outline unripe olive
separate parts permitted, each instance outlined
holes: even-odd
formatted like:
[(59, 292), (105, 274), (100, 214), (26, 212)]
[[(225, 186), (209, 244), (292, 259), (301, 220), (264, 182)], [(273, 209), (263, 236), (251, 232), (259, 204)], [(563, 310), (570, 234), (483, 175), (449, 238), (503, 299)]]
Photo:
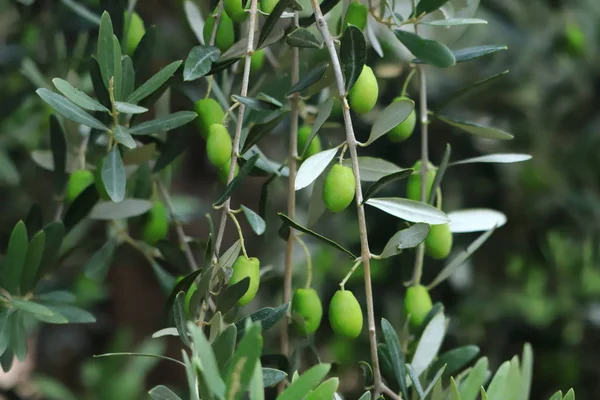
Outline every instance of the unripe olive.
[[(302, 158), (302, 152), (306, 146), (311, 134), (312, 127), (308, 125), (303, 125), (298, 131), (297, 143), (297, 147), (298, 155)], [(310, 143), (303, 158), (305, 159), (317, 153), (321, 152), (322, 148), (321, 141), (317, 134)]]
[(260, 8), (263, 12), (268, 14), (272, 13), (273, 10), (279, 1), (280, 0), (260, 0)]
[(243, 306), (251, 302), (254, 298), (258, 290), (260, 281), (260, 263), (258, 259), (253, 257), (249, 258), (244, 255), (242, 255), (237, 258), (232, 267), (233, 271), (229, 284), (230, 285), (237, 283), (247, 277), (249, 277), (250, 281), (248, 289), (244, 295), (237, 301), (238, 305)]
[(579, 25), (573, 23), (569, 23), (566, 27), (564, 36), (568, 51), (574, 56), (581, 56), (585, 54), (586, 48), (586, 39), (585, 34)]
[(224, 165), (231, 158), (232, 150), (232, 140), (225, 126), (221, 124), (214, 124), (210, 126), (206, 145), (208, 160), (214, 165), (219, 167)]
[[(389, 131), (388, 134), (389, 139), (393, 142), (400, 142), (405, 140), (409, 138), (412, 134), (414, 130), (416, 123), (416, 113), (414, 108), (406, 119), (394, 128)], [(393, 100), (396, 102), (402, 100), (407, 99), (407, 97), (399, 97)]]
[(94, 183), (99, 196), (101, 200), (110, 200), (110, 197), (106, 189), (102, 180), (102, 168), (104, 160), (105, 159), (101, 159), (97, 164), (96, 169), (94, 175)]
[(363, 4), (359, 1), (353, 0), (349, 5), (345, 18), (344, 29), (349, 25), (355, 25), (358, 29), (362, 30), (366, 27), (368, 13), (368, 9), (367, 5)]
[(295, 322), (294, 327), (297, 333), (304, 336), (314, 333), (320, 325), (323, 313), (322, 305), (319, 297), (316, 291), (311, 288), (306, 289), (297, 289), (292, 300), (292, 313), (295, 313), (303, 319), (304, 323)]
[[(421, 162), (417, 161), (413, 167), (413, 172), (408, 179), (407, 186), (407, 198), (411, 200), (417, 201), (421, 201)], [(435, 167), (429, 162), (426, 177), (426, 201), (429, 199), (432, 187), (435, 179), (436, 171)]]
[(127, 50), (128, 54), (133, 54), (146, 32), (143, 20), (141, 18), (136, 12), (133, 12), (131, 16), (129, 27), (127, 34)]
[(224, 9), (227, 14), (233, 22), (240, 23), (244, 22), (246, 19), (248, 14), (244, 11), (243, 0), (224, 0)]
[(142, 231), (142, 238), (146, 243), (153, 245), (160, 240), (164, 239), (167, 236), (169, 227), (168, 212), (166, 208), (162, 202), (155, 202), (147, 216)]
[(265, 54), (263, 49), (259, 49), (259, 50), (254, 51), (251, 57), (251, 72), (259, 72), (262, 67), (264, 63)]
[(405, 297), (404, 303), (405, 313), (407, 317), (410, 315), (410, 322), (413, 327), (418, 327), (422, 324), (432, 307), (432, 301), (427, 289), (427, 288), (421, 285), (416, 285), (408, 288)]
[(207, 138), (210, 125), (222, 123), (224, 116), (223, 110), (218, 102), (211, 98), (196, 100), (195, 106), (195, 110), (198, 115), (197, 122), (200, 132), (203, 138)]
[[(221, 183), (226, 184), (227, 184), (228, 177), (230, 166), (230, 160), (229, 158), (222, 166), (219, 170), (218, 173), (218, 178)], [(236, 164), (234, 168), (234, 179), (239, 173), (239, 167), (237, 163)]]
[(95, 181), (94, 175), (91, 171), (87, 170), (77, 170), (70, 175), (66, 189), (66, 198), (67, 202), (71, 202), (77, 198), (85, 189)]
[[(222, 13), (216, 33), (214, 45), (223, 53), (227, 51), (235, 42), (235, 33), (233, 23), (230, 17), (226, 13)], [(206, 20), (203, 30), (203, 35), (206, 46), (210, 43), (210, 41), (214, 27), (214, 23), (215, 19), (213, 15), (214, 11)]]
[(363, 317), (360, 305), (352, 292), (345, 290), (338, 290), (334, 295), (329, 306), (329, 319), (333, 332), (340, 336), (354, 339), (359, 336), (362, 330), (363, 322)]
[(371, 111), (377, 102), (379, 92), (377, 80), (371, 68), (365, 65), (359, 77), (349, 92), (348, 97), (350, 108), (359, 114), (365, 114)]
[(450, 230), (449, 224), (443, 224), (439, 225), (430, 225), (430, 231), (425, 241), (425, 249), (427, 254), (431, 257), (437, 260), (445, 259), (449, 255), (452, 248), (453, 240), (452, 232)]
[(338, 164), (335, 164), (328, 173), (325, 179), (322, 194), (325, 206), (332, 212), (340, 212), (349, 206), (354, 198), (355, 194), (356, 184), (352, 168)]
[[(186, 316), (187, 314), (190, 318), (190, 305), (192, 298), (196, 291), (197, 291), (198, 287), (196, 283), (192, 283), (192, 284), (186, 293), (185, 298), (185, 306)], [(178, 276), (175, 281), (175, 285), (176, 285), (182, 281), (185, 277), (183, 276)]]

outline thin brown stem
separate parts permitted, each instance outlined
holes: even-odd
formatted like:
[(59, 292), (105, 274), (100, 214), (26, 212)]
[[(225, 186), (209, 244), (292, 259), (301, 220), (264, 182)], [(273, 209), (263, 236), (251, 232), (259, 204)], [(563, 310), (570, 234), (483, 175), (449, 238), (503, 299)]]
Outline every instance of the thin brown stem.
[[(249, 12), (248, 41), (240, 94), (243, 98), (247, 96), (250, 77), (251, 57), (254, 51), (254, 40), (257, 15), (257, 0), (252, 0)], [(240, 104), (238, 108), (238, 116), (235, 133), (233, 140), (233, 146), (227, 182), (228, 185), (233, 179), (235, 168), (239, 156), (240, 144), (240, 140), (242, 131), (245, 108), (245, 104)], [(220, 223), (215, 242), (215, 253), (213, 259), (216, 260), (222, 243), (228, 214), (230, 210), (230, 198), (225, 203), (222, 212)]]
[(313, 9), (317, 27), (323, 38), (330, 56), (343, 109), (344, 122), (346, 133), (346, 141), (351, 158), (356, 187), (356, 203), (361, 246), (361, 256), (364, 268), (364, 276), (367, 307), (367, 317), (370, 349), (374, 379), (374, 397), (377, 398), (384, 386), (381, 375), (377, 351), (376, 328), (375, 323), (370, 264), (371, 253), (369, 247), (366, 221), (363, 200), (357, 151), (357, 142), (355, 136), (346, 94), (344, 79), (338, 55), (334, 43), (319, 5), (318, 0), (312, 0)]
[[(290, 100), (291, 105), (288, 168), (289, 166), (288, 193), (287, 213), (290, 218), (295, 219), (296, 199), (295, 185), (297, 168), (298, 149), (297, 148), (297, 138), (299, 121), (299, 94), (295, 93)], [(295, 230), (290, 229), (285, 256), (284, 279), (284, 303), (290, 302), (292, 294), (292, 277), (293, 255), (294, 242), (296, 237)], [(289, 318), (281, 324), (281, 330), (280, 347), (281, 353), (287, 356), (289, 353), (289, 334), (288, 330), (290, 319)], [(292, 86), (298, 82), (299, 78), (299, 49), (296, 47), (292, 47), (292, 75), (291, 80)], [(296, 27), (299, 25), (299, 18), (298, 13), (295, 14), (294, 23)]]

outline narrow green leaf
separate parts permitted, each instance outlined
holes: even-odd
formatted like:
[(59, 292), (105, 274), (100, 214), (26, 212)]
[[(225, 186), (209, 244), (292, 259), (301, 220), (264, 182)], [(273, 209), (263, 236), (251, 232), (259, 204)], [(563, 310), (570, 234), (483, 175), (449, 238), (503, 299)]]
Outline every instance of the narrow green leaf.
[(12, 298), (11, 303), (14, 307), (24, 312), (36, 315), (47, 316), (52, 316), (53, 314), (52, 310), (45, 306), (41, 304), (27, 300), (16, 298)]
[(361, 396), (359, 400), (371, 400), (372, 396), (371, 397), (371, 392), (368, 391), (366, 392)]
[(37, 302), (42, 303), (75, 303), (76, 297), (72, 292), (62, 291), (58, 291), (48, 292), (36, 295), (34, 298)]
[(110, 111), (96, 100), (92, 98), (85, 93), (74, 87), (68, 82), (62, 79), (58, 78), (54, 78), (52, 81), (55, 87), (68, 99), (74, 103), (78, 106), (84, 109), (92, 111), (99, 111), (108, 112)]
[(171, 291), (167, 299), (166, 306), (165, 306), (167, 310), (171, 309), (178, 293), (182, 292), (187, 293), (190, 288), (197, 278), (203, 271), (201, 268), (188, 274), (175, 285)]
[(84, 274), (89, 278), (100, 282), (104, 280), (112, 262), (116, 251), (117, 245), (114, 240), (110, 239), (98, 250), (93, 254), (84, 267)]
[(126, 182), (126, 173), (125, 169), (118, 146), (115, 145), (109, 153), (102, 164), (102, 169), (101, 173), (102, 181), (109, 196), (113, 202), (120, 202), (125, 198)]
[(124, 99), (128, 98), (130, 94), (134, 91), (136, 79), (135, 69), (134, 68), (132, 59), (127, 55), (122, 58), (121, 62), (122, 66), (122, 81), (121, 94), (119, 98)]
[(92, 56), (89, 60), (89, 68), (90, 76), (95, 94), (99, 102), (108, 109), (112, 107), (109, 94), (106, 86), (105, 86), (100, 68), (99, 62), (96, 57)]
[(409, 398), (406, 383), (406, 373), (404, 355), (397, 335), (392, 325), (383, 317), (381, 321), (381, 326), (389, 358), (397, 384), (399, 385), (404, 398)]
[(260, 32), (256, 48), (261, 48), (262, 45), (267, 42), (267, 40), (273, 30), (277, 25), (283, 12), (294, 3), (294, 0), (279, 0), (267, 19), (264, 24)]
[(454, 211), (448, 214), (450, 221), (450, 231), (454, 233), (484, 232), (494, 228), (498, 228), (504, 225), (507, 221), (507, 217), (500, 211), (488, 209), (466, 209)]
[(228, 184), (223, 193), (215, 202), (212, 206), (219, 206), (223, 204), (231, 197), (232, 193), (236, 190), (239, 185), (249, 174), (252, 169), (258, 160), (260, 156), (259, 154), (256, 154), (253, 156), (243, 164), (239, 171), (238, 175)]
[(38, 274), (38, 271), (45, 247), (45, 233), (43, 230), (34, 235), (27, 248), (27, 252), (25, 257), (23, 273), (21, 279), (21, 293), (25, 294), (32, 290), (37, 282), (36, 278)]
[[(424, 392), (424, 397), (428, 396), (433, 391), (435, 387), (442, 379), (442, 377), (446, 368), (445, 364), (444, 366), (437, 371), (437, 372), (433, 377)], [(431, 400), (435, 399), (434, 395)], [(432, 371), (436, 371), (433, 368)]]
[(44, 305), (52, 311), (54, 315), (59, 315), (65, 318), (70, 323), (80, 324), (89, 323), (95, 323), (96, 319), (94, 315), (83, 309), (71, 305), (63, 304), (51, 304), (45, 303)]
[(282, 221), (284, 225), (291, 227), (299, 231), (310, 235), (316, 238), (324, 243), (341, 251), (349, 255), (353, 259), (358, 258), (351, 252), (336, 242), (309, 229), (297, 223), (284, 214), (279, 212), (278, 215)]
[(448, 165), (453, 166), (457, 165), (473, 163), (516, 163), (530, 160), (532, 156), (528, 154), (506, 153), (500, 153), (496, 154), (493, 154), (476, 157), (471, 158), (453, 162)]
[(244, 296), (248, 289), (250, 285), (250, 277), (246, 277), (238, 282), (225, 288), (222, 293), (217, 300), (217, 311), (219, 311), (223, 314), (225, 314), (233, 308), (236, 304), (239, 299)]
[(238, 400), (242, 398), (252, 378), (253, 372), (262, 352), (263, 344), (263, 339), (261, 333), (261, 324), (256, 322), (251, 322), (245, 331), (236, 351), (227, 366), (226, 381), (227, 389), (226, 398), (232, 400)]
[(289, 112), (289, 108), (282, 108), (272, 113), (264, 120), (260, 123), (252, 126), (249, 131), (242, 146), (241, 154), (243, 155), (262, 139), (272, 132), (281, 122), (286, 117)]
[(136, 148), (136, 143), (129, 131), (125, 126), (118, 125), (113, 128), (113, 133), (115, 141), (120, 144), (130, 149)]
[(326, 72), (329, 67), (329, 63), (325, 62), (318, 65), (310, 71), (293, 86), (286, 94), (286, 97), (294, 93), (302, 92), (304, 90), (310, 87), (320, 81), (324, 77)]
[(266, 224), (263, 218), (259, 215), (249, 208), (241, 204), (241, 209), (242, 209), (249, 223), (253, 230), (257, 235), (261, 235), (265, 232), (266, 228)]
[(435, 358), (440, 348), (445, 336), (445, 317), (443, 313), (437, 313), (427, 325), (421, 336), (413, 357), (411, 363), (415, 369), (417, 376), (420, 376), (431, 364)]
[(233, 355), (235, 350), (235, 346), (237, 339), (237, 330), (236, 325), (230, 325), (222, 331), (217, 337), (212, 344), (212, 349), (215, 355), (218, 367), (218, 369), (221, 373), (225, 373), (225, 368), (227, 363)]
[(148, 111), (148, 108), (143, 107), (133, 104), (124, 102), (120, 102), (119, 101), (115, 102), (115, 109), (121, 113), (128, 114), (140, 114), (144, 113)]
[[(361, 177), (361, 181), (370, 182), (375, 182), (389, 175), (402, 171), (403, 169), (396, 165), (388, 161), (379, 158), (369, 157), (358, 157), (359, 169)], [(346, 159), (343, 163), (343, 165), (352, 167), (351, 159)]]
[(241, 250), (241, 241), (237, 240), (234, 244), (221, 255), (216, 266), (217, 269), (223, 269), (231, 267), (234, 263), (238, 256)]
[(446, 19), (430, 21), (421, 21), (420, 24), (435, 26), (444, 26), (448, 27), (455, 26), (471, 25), (480, 24), (487, 24), (488, 22), (482, 19), (468, 18), (452, 18), (450, 19)]
[(564, 395), (563, 400), (575, 400), (575, 393), (573, 389), (572, 388)]
[(316, 387), (319, 383), (327, 374), (331, 368), (331, 364), (318, 364), (307, 370), (286, 389), (281, 394), (278, 398), (278, 400), (294, 400), (301, 399), (308, 395), (311, 390)]
[(65, 228), (68, 233), (73, 227), (87, 216), (93, 208), (99, 199), (98, 191), (94, 185), (89, 185), (73, 202), (68, 208), (63, 219)]
[(9, 346), (10, 342), (10, 335), (12, 328), (11, 324), (12, 320), (11, 315), (12, 311), (7, 309), (3, 309), (0, 313), (0, 354), (4, 354)]
[(350, 91), (353, 86), (360, 75), (366, 62), (366, 58), (367, 54), (366, 49), (366, 42), (363, 34), (361, 30), (355, 26), (349, 25), (345, 31), (342, 40), (340, 50), (340, 59), (345, 79), (345, 87), (346, 91)]
[[(14, 353), (14, 355), (20, 362), (24, 361), (27, 355), (27, 335), (24, 323), (24, 313), (18, 311), (11, 314), (11, 326), (10, 347)], [(43, 314), (37, 314), (41, 316)]]
[(450, 400), (463, 400), (461, 392), (460, 393), (459, 388), (454, 379), (454, 377), (450, 377), (450, 388), (449, 390)]
[(18, 292), (20, 285), (21, 278), (23, 274), (28, 246), (28, 239), (26, 226), (23, 221), (19, 221), (16, 225), (11, 234), (8, 245), (5, 259), (1, 270), (2, 274), (2, 287), (10, 293), (15, 294)]
[(235, 323), (237, 330), (237, 336), (238, 340), (245, 334), (245, 323), (248, 318), (253, 322), (260, 321), (263, 332), (271, 328), (284, 317), (290, 303), (285, 303), (276, 308), (266, 307), (261, 309), (241, 319)]
[[(156, 47), (156, 38), (157, 40), (156, 26), (152, 26), (146, 29), (146, 33), (142, 38), (135, 51), (132, 58), (134, 69), (136, 72), (136, 83), (140, 83), (140, 79), (141, 75), (146, 74), (152, 64), (151, 62), (154, 51)], [(129, 96), (124, 96), (123, 99), (127, 99)]]
[(158, 385), (152, 389), (148, 392), (149, 395), (152, 400), (181, 400), (181, 398), (168, 388), (162, 385)]
[(212, 348), (201, 328), (190, 321), (188, 324), (188, 330), (192, 334), (194, 359), (200, 360), (200, 368), (205, 378), (209, 390), (218, 398), (223, 398), (226, 389), (225, 384), (219, 372), (217, 361)]
[(432, 40), (424, 39), (417, 35), (411, 32), (399, 30), (394, 31), (396, 36), (405, 47), (418, 59), (412, 62), (423, 62), (439, 68), (446, 68), (455, 65), (456, 61), (455, 56), (449, 48), (443, 44)]
[(331, 149), (325, 150), (311, 156), (302, 163), (298, 171), (295, 183), (295, 190), (298, 191), (308, 186), (318, 178), (327, 168), (338, 152), (340, 148), (336, 147)]
[(67, 160), (67, 144), (64, 132), (56, 116), (52, 115), (50, 118), (50, 145), (52, 153), (52, 157), (54, 166), (53, 176), (54, 186), (54, 193), (62, 196), (67, 180), (66, 166)]
[(185, 111), (181, 111), (175, 113), (136, 125), (129, 129), (129, 133), (134, 136), (139, 135), (147, 135), (164, 132), (180, 127), (194, 120), (197, 116), (196, 112)]
[(176, 295), (175, 300), (173, 304), (173, 315), (176, 327), (180, 337), (182, 341), (187, 347), (191, 347), (191, 343), (189, 338), (189, 334), (186, 325), (185, 298), (186, 294), (182, 291)]
[(390, 238), (380, 256), (382, 258), (388, 258), (400, 254), (403, 249), (413, 248), (416, 247), (426, 239), (430, 230), (430, 225), (423, 223), (417, 223), (406, 229), (400, 230)]
[(480, 387), (485, 383), (487, 377), (488, 369), (488, 361), (487, 357), (481, 357), (472, 369), (464, 381), (461, 383), (459, 391), (461, 400), (475, 400), (479, 392)]
[[(323, 0), (320, 4), (321, 11), (324, 16), (334, 8), (341, 0)], [(300, 19), (300, 27), (307, 27), (315, 23), (315, 15), (313, 14), (308, 17), (304, 17)]]
[(551, 396), (549, 400), (563, 400), (562, 391), (559, 390)]
[(260, 359), (256, 362), (250, 385), (249, 396), (249, 400), (265, 400), (265, 392), (263, 382), (263, 377), (262, 373), (263, 371)]
[(445, 379), (458, 373), (479, 354), (480, 350), (478, 346), (472, 345), (467, 345), (449, 351), (439, 356), (437, 360), (432, 365), (430, 369), (430, 376), (445, 365), (446, 367), (443, 376)]
[(45, 246), (44, 251), (36, 279), (36, 280), (40, 280), (44, 274), (51, 270), (54, 266), (62, 244), (65, 233), (65, 227), (61, 221), (57, 221), (47, 225), (42, 229), (45, 233)]
[(327, 400), (334, 399), (335, 393), (339, 385), (339, 378), (335, 377), (329, 379), (322, 383), (313, 391), (305, 398), (308, 400)]
[(436, 116), (439, 120), (447, 124), (462, 130), (475, 136), (478, 136), (490, 139), (506, 140), (510, 140), (514, 138), (514, 136), (497, 128), (487, 127), (471, 121), (460, 120), (455, 118), (451, 118), (446, 116)]
[(416, 16), (420, 16), (423, 14), (427, 14), (437, 10), (449, 1), (447, 0), (419, 0), (416, 11)]
[(200, 78), (207, 74), (211, 70), (212, 64), (218, 61), (221, 53), (217, 47), (211, 46), (194, 46), (190, 52), (185, 62), (183, 76), (185, 81), (192, 81)]
[(286, 42), (290, 47), (308, 48), (319, 49), (323, 47), (323, 42), (318, 38), (309, 30), (305, 28), (298, 28), (289, 34), (288, 34), (286, 38)]
[(104, 131), (108, 131), (108, 128), (101, 122), (64, 97), (49, 90), (44, 88), (42, 88), (35, 91), (39, 96), (56, 111), (66, 118), (75, 122), (86, 126)]
[(128, 103), (136, 104), (156, 91), (168, 81), (178, 69), (182, 62), (183, 61), (175, 61), (165, 67), (153, 76), (147, 81), (135, 90), (127, 99)]
[(485, 87), (491, 83), (495, 82), (497, 78), (503, 77), (509, 73), (509, 69), (500, 73), (484, 79), (466, 87), (461, 89), (456, 92), (451, 94), (444, 99), (440, 104), (437, 109), (437, 113), (446, 108), (451, 104), (471, 94), (478, 92)]
[(238, 95), (233, 95), (232, 98), (237, 102), (243, 104), (248, 107), (254, 110), (259, 111), (272, 111), (281, 108), (281, 105), (273, 103), (274, 102), (259, 99), (257, 98), (246, 97)]
[(103, 82), (107, 89), (109, 86), (109, 81), (111, 77), (115, 76), (115, 60), (114, 58), (115, 54), (114, 47), (115, 43), (113, 39), (114, 34), (112, 22), (111, 18), (108, 12), (105, 11), (102, 15), (99, 30), (97, 48), (97, 58)]
[(334, 103), (333, 97), (328, 99), (328, 100), (319, 105), (318, 112), (317, 116), (313, 124), (311, 129), (311, 133), (306, 143), (304, 148), (299, 151), (299, 157), (303, 158), (311, 143), (323, 125), (329, 118), (333, 109)]
[(489, 45), (485, 46), (481, 46), (466, 48), (454, 51), (454, 55), (457, 63), (462, 62), (469, 61), (478, 58), (501, 51), (504, 51), (508, 49), (507, 46), (501, 45)]
[(523, 349), (521, 361), (522, 365), (521, 372), (521, 378), (518, 391), (517, 400), (528, 400), (530, 396), (531, 387), (533, 371), (533, 361), (534, 359), (532, 347), (529, 343), (525, 343)]
[(444, 213), (436, 208), (421, 202), (400, 198), (372, 198), (365, 202), (371, 206), (379, 209), (389, 214), (410, 222), (423, 222), (431, 225), (442, 224), (446, 223), (450, 221)]
[(487, 393), (490, 400), (505, 400), (511, 398), (507, 394), (511, 389), (507, 384), (508, 374), (509, 376), (510, 365), (510, 361), (505, 361), (498, 369), (496, 373), (492, 379), (488, 387)]
[(365, 145), (369, 145), (406, 120), (414, 110), (415, 102), (409, 99), (402, 99), (404, 100), (394, 101), (380, 113), (371, 130), (369, 138)]
[(451, 148), (450, 144), (446, 144), (446, 147), (442, 159), (438, 168), (435, 175), (433, 185), (432, 183), (430, 195), (428, 200), (428, 204), (434, 205), (437, 195), (438, 189), (440, 186), (449, 164), (449, 160), (451, 155)]
[(411, 364), (406, 364), (406, 367), (407, 373), (419, 398), (419, 399), (423, 400), (425, 397), (425, 393), (419, 380), (417, 372)]
[(283, 371), (277, 369), (269, 368), (262, 368), (263, 380), (263, 385), (265, 388), (273, 386), (283, 381), (287, 377), (287, 373)]
[(386, 186), (397, 181), (405, 179), (409, 177), (413, 173), (413, 169), (405, 169), (407, 170), (402, 170), (383, 177), (369, 187), (365, 193), (363, 200), (363, 204), (372, 197), (374, 196)]

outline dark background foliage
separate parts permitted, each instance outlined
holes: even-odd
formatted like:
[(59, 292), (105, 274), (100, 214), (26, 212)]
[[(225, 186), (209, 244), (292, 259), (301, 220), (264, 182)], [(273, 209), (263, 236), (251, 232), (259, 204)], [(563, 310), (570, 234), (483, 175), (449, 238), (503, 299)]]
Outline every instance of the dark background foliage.
[[(429, 99), (432, 110), (457, 89), (510, 68), (510, 73), (484, 89), (453, 104), (452, 111), (503, 128), (515, 134), (515, 141), (501, 143), (475, 139), (436, 123), (432, 124), (430, 153), (434, 163), (440, 161), (446, 143), (452, 144), (452, 160), (496, 152), (532, 153), (532, 161), (514, 165), (474, 164), (450, 168), (443, 185), (445, 211), (476, 206), (504, 211), (509, 220), (451, 280), (433, 291), (433, 300), (443, 302), (452, 321), (445, 346), (477, 343), (494, 366), (520, 352), (523, 342), (532, 342), (536, 358), (532, 399), (548, 398), (553, 390), (574, 388), (580, 398), (591, 399), (600, 396), (600, 334), (600, 273), (598, 252), (600, 236), (600, 185), (598, 164), (600, 84), (600, 5), (594, 0), (483, 0), (478, 16), (490, 21), (485, 28), (473, 27), (462, 37), (462, 44), (507, 44), (509, 50), (447, 71), (433, 70), (429, 75)], [(61, 1), (38, 0), (31, 3), (0, 0), (0, 243), (6, 244), (14, 223), (25, 217), (32, 203), (39, 203), (47, 220), (54, 214), (51, 173), (37, 166), (29, 154), (35, 149), (48, 149), (48, 118), (50, 111), (33, 92), (55, 76), (64, 77), (69, 68), (85, 72), (97, 27), (76, 15)], [(125, 351), (150, 345), (143, 340), (165, 325), (164, 295), (144, 259), (127, 246), (118, 250), (105, 285), (80, 278), (80, 268), (102, 243), (103, 230), (97, 226), (88, 233), (88, 240), (68, 257), (61, 273), (66, 285), (75, 285), (79, 303), (90, 306), (99, 321), (91, 326), (47, 326), (34, 333), (36, 371), (61, 380), (83, 398), (137, 398), (142, 392), (144, 373), (154, 362), (89, 360), (91, 355), (109, 351)], [(216, 172), (205, 159), (204, 142), (189, 124), (189, 147), (173, 172), (172, 190), (176, 195), (178, 211), (186, 217), (188, 235), (205, 239), (208, 228), (204, 217), (217, 193)], [(136, 7), (147, 25), (157, 25), (158, 48), (148, 68), (148, 75), (174, 59), (183, 59), (196, 41), (186, 21), (180, 1), (143, 0)], [(265, 275), (259, 299), (248, 308), (279, 304), (284, 242), (277, 238), (276, 212), (285, 208), (285, 181), (272, 186), (268, 222), (271, 227), (264, 237), (250, 239), (250, 251), (274, 271)], [(376, 313), (400, 324), (403, 283), (411, 275), (412, 252), (375, 266)], [(340, 360), (339, 369), (360, 384), (359, 371), (352, 363), (368, 356), (366, 337), (356, 344), (343, 343), (331, 336), (327, 323), (322, 325), (316, 344), (323, 361)], [(316, 269), (315, 285), (326, 303), (350, 265), (347, 260), (310, 242)], [(368, 60), (380, 75), (380, 105), (385, 105), (398, 95), (406, 74), (405, 67), (393, 58), (379, 59), (373, 52)], [(420, 141), (417, 135), (397, 146), (383, 140), (368, 150), (402, 166), (411, 166), (418, 158)], [(353, 212), (327, 217), (316, 229), (356, 248), (358, 243)], [(379, 250), (399, 226), (383, 213), (369, 211), (369, 235), (374, 250)], [(281, 98), (289, 79), (285, 72), (287, 61), (282, 57), (280, 71), (269, 65), (253, 82), (266, 84), (264, 91)], [(206, 88), (201, 85), (175, 85), (170, 97), (172, 110), (189, 109)], [(233, 200), (256, 208), (262, 178), (251, 178)], [(284, 160), (286, 127), (282, 126), (262, 148), (273, 159)], [(182, 382), (181, 373), (162, 363), (148, 375), (147, 383)], [(83, 59), (77, 58), (75, 47), (78, 34), (87, 30), (91, 37)], [(424, 281), (431, 280), (443, 265), (427, 260)], [(363, 303), (362, 283), (359, 273), (349, 284)], [(456, 249), (467, 245), (475, 238), (471, 235), (455, 235)], [(357, 119), (358, 138), (366, 138), (369, 126)], [(330, 124), (324, 138), (340, 134), (339, 125)], [(298, 281), (302, 282), (303, 256), (298, 253)], [(266, 351), (277, 351), (276, 341), (266, 338)], [(91, 0), (82, 2), (97, 12), (102, 6)], [(138, 371), (136, 377), (124, 379), (122, 372)], [(100, 391), (95, 389), (108, 379), (112, 383)], [(234, 239), (234, 230), (228, 230), (227, 244)], [(306, 58), (303, 67), (312, 66), (315, 59)], [(165, 351), (177, 354), (177, 342)], [(409, 87), (409, 94), (416, 96), (416, 87)], [(402, 184), (389, 191), (403, 191)], [(186, 273), (172, 269), (174, 275)]]

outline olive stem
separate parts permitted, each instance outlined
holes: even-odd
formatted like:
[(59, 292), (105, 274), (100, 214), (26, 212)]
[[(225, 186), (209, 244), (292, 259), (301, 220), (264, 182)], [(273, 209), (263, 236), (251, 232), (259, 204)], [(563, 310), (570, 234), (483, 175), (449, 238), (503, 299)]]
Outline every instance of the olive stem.
[(303, 250), (305, 254), (307, 266), (307, 274), (306, 278), (305, 287), (307, 289), (311, 287), (312, 281), (313, 272), (312, 263), (312, 258), (309, 250), (307, 246), (303, 240), (300, 237), (296, 236), (295, 238), (303, 249)]
[[(421, 201), (427, 204), (427, 177), (429, 160), (428, 151), (428, 131), (429, 119), (427, 99), (426, 71), (424, 65), (420, 65), (416, 68), (419, 70), (420, 86), (420, 103), (419, 107), (421, 123), (421, 166), (420, 170), (421, 184)], [(412, 282), (415, 285), (420, 284), (422, 276), (423, 265), (425, 249), (423, 242), (418, 247), (414, 266)], [(413, 15), (416, 11), (416, 0), (413, 0)], [(418, 27), (416, 21), (414, 27), (416, 35), (418, 33)]]
[[(290, 117), (290, 125), (289, 148), (288, 167), (289, 171), (288, 182), (288, 195), (287, 208), (288, 216), (293, 219), (295, 218), (296, 201), (296, 193), (295, 186), (297, 170), (298, 150), (299, 105), (300, 101), (300, 97), (299, 93), (294, 93), (290, 99), (291, 110)], [(284, 271), (284, 284), (283, 291), (284, 303), (290, 303), (292, 295), (292, 277), (294, 241), (297, 237), (294, 229), (290, 229), (286, 247)], [(291, 321), (291, 315), (288, 311), (288, 319), (281, 324), (280, 351), (285, 356), (289, 356), (289, 337), (288, 326)], [(293, 87), (299, 80), (299, 48), (292, 46), (292, 62), (291, 81)], [(294, 17), (294, 26), (299, 27), (299, 16), (297, 11)], [(283, 389), (283, 385), (279, 385), (279, 390)], [(310, 254), (308, 254), (309, 260), (310, 263)]]
[(158, 179), (157, 178), (156, 183), (159, 190), (171, 217), (174, 221), (179, 242), (182, 247), (190, 268), (191, 272), (198, 270), (199, 268), (196, 262), (193, 254), (186, 237), (181, 221), (177, 218), (172, 200), (162, 180)]
[[(220, 23), (223, 10), (223, 2), (220, 0), (217, 8), (217, 12), (213, 15), (214, 21), (212, 30), (208, 45), (213, 46), (216, 40), (217, 31)], [(210, 75), (208, 78), (208, 85), (206, 94), (205, 99), (209, 98), (211, 92), (214, 79), (214, 75)]]
[(246, 250), (244, 238), (242, 229), (237, 218), (234, 213), (230, 211), (228, 214), (231, 219), (235, 225), (238, 232), (239, 237), (242, 251), (245, 257), (248, 258), (248, 255)]
[(227, 119), (231, 113), (232, 112), (239, 106), (240, 106), (241, 103), (237, 102), (233, 102), (235, 103), (226, 111), (222, 120), (222, 123), (225, 124), (227, 120)]
[[(254, 51), (254, 43), (257, 9), (257, 4), (258, 0), (251, 0), (251, 4), (249, 12), (248, 41), (241, 88), (240, 92), (240, 96), (247, 97), (250, 75), (251, 61), (251, 57)], [(235, 133), (233, 140), (232, 153), (227, 181), (227, 185), (233, 180), (239, 152), (245, 106), (242, 102), (238, 107), (238, 118)], [(230, 198), (225, 201), (215, 242), (215, 254), (213, 254), (213, 262), (216, 262), (224, 234), (227, 217), (230, 209), (231, 200)]]
[(374, 398), (379, 397), (383, 384), (378, 360), (376, 331), (370, 265), (370, 252), (368, 240), (367, 227), (364, 209), (357, 150), (357, 143), (351, 118), (350, 110), (347, 99), (344, 78), (335, 45), (320, 7), (318, 0), (311, 0), (317, 28), (321, 34), (330, 56), (342, 105), (346, 136), (346, 140), (351, 157), (356, 189), (355, 197), (361, 245), (361, 257), (364, 267), (365, 293), (366, 297), (370, 352), (374, 379)]
[(417, 71), (417, 68), (412, 68), (405, 81), (403, 85), (401, 93), (401, 97), (407, 96), (406, 95), (406, 93), (409, 85), (413, 77)]
[(345, 285), (352, 275), (356, 270), (362, 263), (362, 261), (360, 258), (353, 266), (344, 278), (339, 284), (342, 290), (345, 290)]

